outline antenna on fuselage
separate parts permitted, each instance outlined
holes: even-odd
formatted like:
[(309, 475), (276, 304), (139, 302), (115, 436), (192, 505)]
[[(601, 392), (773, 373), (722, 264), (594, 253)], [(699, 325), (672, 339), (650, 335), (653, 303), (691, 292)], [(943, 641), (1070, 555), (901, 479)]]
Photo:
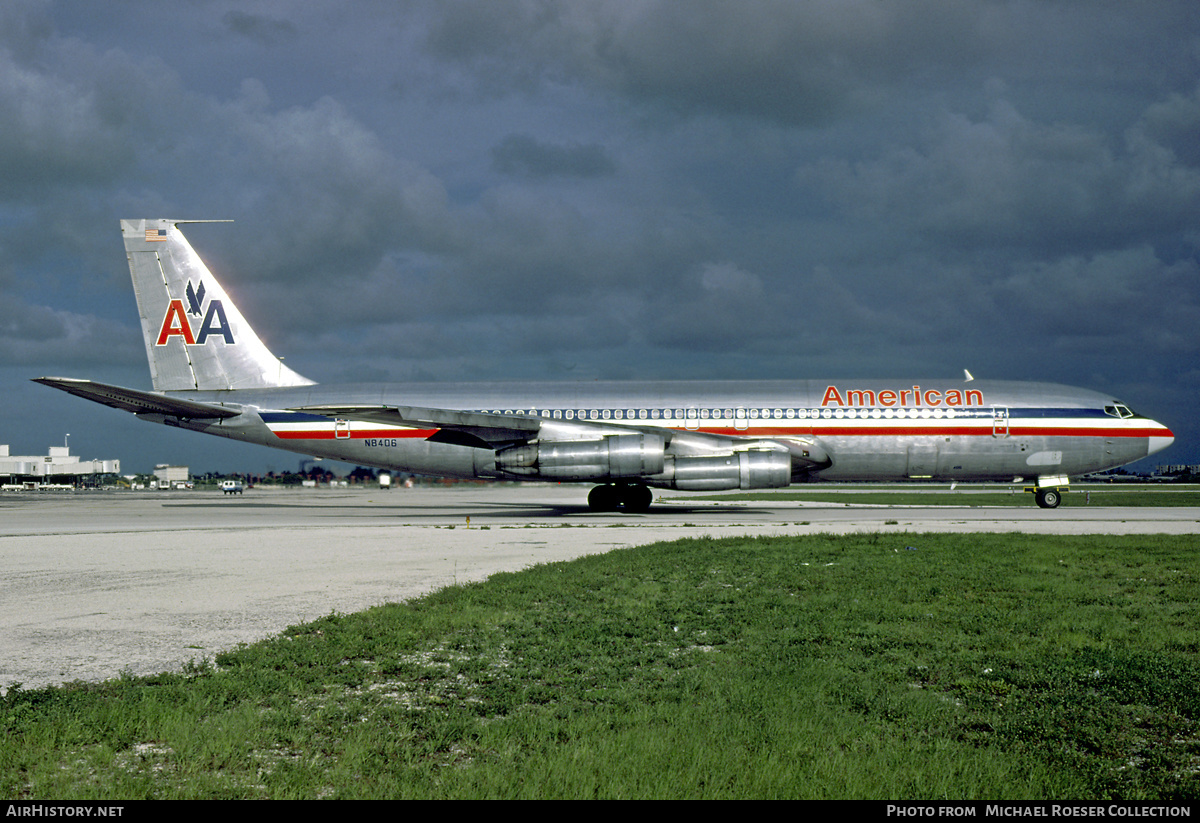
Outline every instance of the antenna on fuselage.
[(974, 378), (970, 371), (964, 368), (965, 382), (970, 382), (974, 380)]

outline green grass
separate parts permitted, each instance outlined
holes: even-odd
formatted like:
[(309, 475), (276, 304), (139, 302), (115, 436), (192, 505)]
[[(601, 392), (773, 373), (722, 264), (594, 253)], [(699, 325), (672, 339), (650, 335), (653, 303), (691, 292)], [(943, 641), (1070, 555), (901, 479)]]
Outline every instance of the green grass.
[(1198, 538), (942, 534), (859, 535), (681, 540), (548, 565), (353, 615), (333, 615), (172, 674), (35, 690), (11, 688), (0, 702), (0, 795), (10, 798), (619, 798), (1194, 799), (1200, 796), (1200, 648)]
[[(964, 487), (951, 491), (947, 485), (911, 486), (876, 490), (869, 486), (860, 485), (840, 491), (805, 490), (794, 487), (785, 491), (753, 492), (671, 498), (677, 500), (761, 501), (796, 501), (851, 505), (932, 506), (1014, 506), (1035, 507), (1034, 496), (1018, 488), (1014, 491), (982, 491)], [(1074, 487), (1062, 496), (1061, 507), (1091, 506), (1126, 507), (1200, 507), (1200, 491), (1195, 487), (1147, 486), (1129, 487), (1107, 486)]]

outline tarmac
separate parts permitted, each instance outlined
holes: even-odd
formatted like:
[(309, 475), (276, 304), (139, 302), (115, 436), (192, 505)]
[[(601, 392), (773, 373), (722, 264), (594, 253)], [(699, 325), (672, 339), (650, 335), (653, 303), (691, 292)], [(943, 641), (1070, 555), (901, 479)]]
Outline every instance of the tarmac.
[(1200, 534), (1200, 508), (1035, 507), (875, 506), (848, 503), (726, 502), (665, 492), (647, 514), (593, 513), (586, 507), (586, 485), (462, 485), (451, 487), (287, 491), (256, 488), (234, 497), (211, 491), (0, 493), (0, 689), (29, 688), (168, 671), (331, 613), (353, 613), (381, 603), (406, 600), (452, 584), (482, 580), (495, 573), (681, 537), (873, 532), (1019, 532), (1061, 534)]

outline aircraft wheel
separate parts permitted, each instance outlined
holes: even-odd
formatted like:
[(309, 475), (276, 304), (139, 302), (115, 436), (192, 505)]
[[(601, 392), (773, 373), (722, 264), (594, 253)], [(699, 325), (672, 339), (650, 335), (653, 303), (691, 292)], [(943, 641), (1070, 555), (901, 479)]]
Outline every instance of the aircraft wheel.
[(588, 505), (591, 510), (599, 512), (610, 512), (617, 511), (620, 506), (621, 500), (616, 487), (611, 485), (600, 485), (593, 488), (588, 494)]
[(607, 484), (594, 487), (588, 495), (588, 505), (593, 511), (604, 512), (624, 511), (631, 513), (642, 513), (648, 510), (653, 498), (651, 490), (646, 485), (638, 484)]
[(652, 502), (653, 496), (649, 487), (639, 483), (625, 485), (621, 490), (622, 507), (626, 512), (641, 513), (648, 511)]
[(1058, 507), (1061, 501), (1061, 492), (1055, 489), (1046, 489), (1037, 491), (1035, 495), (1038, 507), (1050, 509)]

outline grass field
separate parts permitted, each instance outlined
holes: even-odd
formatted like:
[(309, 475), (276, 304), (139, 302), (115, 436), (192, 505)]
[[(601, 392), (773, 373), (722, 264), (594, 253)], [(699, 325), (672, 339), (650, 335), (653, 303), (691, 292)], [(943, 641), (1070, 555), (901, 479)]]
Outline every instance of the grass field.
[[(951, 489), (948, 484), (912, 484), (892, 486), (878, 486), (859, 484), (838, 489), (818, 485), (811, 488), (793, 486), (786, 490), (722, 494), (691, 498), (679, 497), (673, 499), (694, 499), (740, 501), (797, 501), (843, 505), (948, 506), (1036, 506), (1032, 494), (1023, 492), (1021, 487), (984, 487), (965, 485)], [(1200, 487), (1189, 484), (1137, 485), (1095, 484), (1073, 484), (1069, 492), (1062, 495), (1061, 506), (1165, 507), (1200, 506)]]
[(864, 534), (681, 540), (534, 568), (352, 615), (333, 615), (172, 674), (35, 690), (11, 688), (0, 702), (0, 795), (10, 799), (263, 798), (632, 798), (1195, 799), (1200, 796), (1199, 537)]

